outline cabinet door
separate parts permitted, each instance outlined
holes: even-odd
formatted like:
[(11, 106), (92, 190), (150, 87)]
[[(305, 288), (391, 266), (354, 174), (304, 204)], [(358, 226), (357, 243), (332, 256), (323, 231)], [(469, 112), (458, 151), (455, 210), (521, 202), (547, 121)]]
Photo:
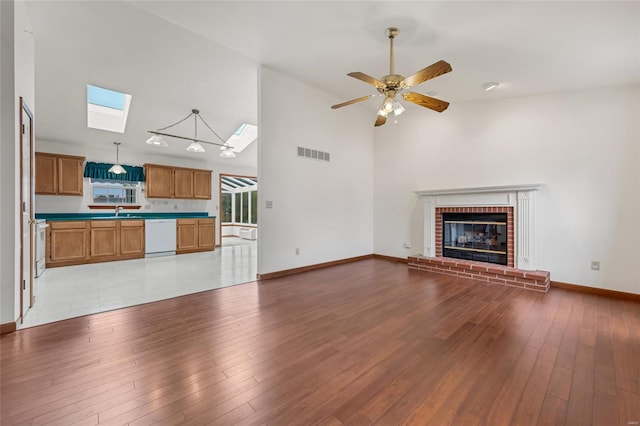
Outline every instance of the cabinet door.
[(56, 156), (35, 152), (35, 194), (57, 194), (58, 188), (57, 181), (57, 160)]
[(90, 252), (91, 258), (116, 257), (118, 254), (118, 241), (117, 224), (115, 220), (113, 221), (91, 221), (90, 246)]
[(193, 170), (176, 168), (174, 171), (174, 198), (190, 199), (194, 199), (194, 175)]
[(205, 219), (198, 219), (198, 246), (200, 249), (213, 250), (215, 249), (215, 219), (211, 218)]
[(145, 251), (145, 234), (144, 221), (140, 220), (120, 220), (120, 256), (132, 256), (139, 255), (143, 258)]
[(194, 182), (194, 199), (211, 199), (211, 171), (205, 170), (193, 170)]
[(88, 258), (88, 252), (87, 241), (88, 229), (86, 221), (62, 221), (58, 222), (50, 222), (50, 228), (49, 259), (53, 262), (76, 261), (82, 260)]
[(179, 219), (177, 222), (177, 252), (184, 251), (192, 251), (198, 249), (198, 230), (197, 219)]
[(160, 166), (147, 164), (145, 165), (146, 185), (146, 198), (173, 198), (173, 171), (171, 167)]
[(83, 160), (76, 157), (57, 157), (57, 164), (58, 188), (58, 194), (63, 195), (83, 195), (83, 179), (82, 174)]

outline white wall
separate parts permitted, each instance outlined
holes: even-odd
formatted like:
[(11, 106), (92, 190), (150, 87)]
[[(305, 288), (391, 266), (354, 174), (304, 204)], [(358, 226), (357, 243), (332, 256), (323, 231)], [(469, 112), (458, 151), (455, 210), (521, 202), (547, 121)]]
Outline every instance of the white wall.
[(34, 41), (31, 33), (25, 2), (1, 1), (0, 6), (0, 16), (2, 31), (2, 51), (1, 55), (2, 85), (1, 101), (2, 105), (1, 156), (1, 185), (0, 248), (0, 276), (1, 281), (0, 324), (13, 322), (18, 318), (20, 310), (20, 295), (17, 290), (20, 273), (20, 222), (19, 205), (20, 163), (19, 100), (22, 96), (36, 118), (34, 95)]
[[(150, 163), (213, 170), (212, 177), (212, 200), (204, 200), (146, 199), (143, 191), (138, 202), (143, 208), (139, 211), (144, 213), (157, 212), (207, 212), (211, 215), (219, 216), (219, 174), (256, 175), (257, 171), (253, 168), (234, 166), (233, 159), (227, 159), (211, 160), (212, 157), (218, 155), (218, 150), (195, 155), (193, 160), (184, 158), (161, 155), (162, 148), (158, 148), (159, 154), (153, 155), (134, 151), (126, 145), (120, 145), (120, 160), (122, 164), (141, 166), (145, 163)], [(91, 212), (87, 205), (93, 204), (89, 179), (84, 177), (84, 185), (83, 196), (67, 196), (35, 195), (35, 212), (40, 213), (84, 213)], [(35, 147), (36, 151), (63, 154), (85, 156), (87, 161), (112, 163), (115, 159), (115, 147), (107, 149), (101, 146), (90, 148), (84, 145), (41, 140), (36, 140)], [(216, 238), (218, 245), (220, 236), (217, 231)], [(140, 145), (145, 141), (139, 141)]]
[[(422, 202), (412, 193), (416, 190), (439, 189), (541, 182), (547, 185), (537, 196), (538, 269), (551, 271), (551, 280), (640, 294), (640, 251), (637, 244), (637, 225), (640, 221), (640, 94), (639, 86), (627, 86), (453, 105), (441, 114), (417, 107), (408, 109), (397, 126), (385, 126), (375, 133), (375, 253), (400, 257), (419, 252), (422, 242)], [(590, 271), (590, 260), (600, 260), (601, 271)], [(404, 241), (412, 241), (412, 250), (401, 248)]]
[[(373, 120), (370, 113), (359, 105), (331, 111), (330, 106), (341, 100), (271, 69), (262, 67), (259, 74), (258, 167), (259, 194), (258, 271), (261, 274), (373, 253)], [(331, 162), (326, 162), (296, 157), (298, 145), (331, 153)], [(264, 208), (267, 200), (273, 202), (273, 209)], [(295, 248), (300, 248), (300, 255), (295, 254)]]

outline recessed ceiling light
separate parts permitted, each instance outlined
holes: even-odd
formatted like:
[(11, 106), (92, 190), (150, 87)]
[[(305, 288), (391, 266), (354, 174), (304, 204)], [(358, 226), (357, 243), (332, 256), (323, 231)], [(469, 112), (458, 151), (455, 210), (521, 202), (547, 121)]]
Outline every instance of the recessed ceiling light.
[(494, 89), (499, 86), (499, 83), (495, 82), (487, 82), (482, 85), (486, 92)]

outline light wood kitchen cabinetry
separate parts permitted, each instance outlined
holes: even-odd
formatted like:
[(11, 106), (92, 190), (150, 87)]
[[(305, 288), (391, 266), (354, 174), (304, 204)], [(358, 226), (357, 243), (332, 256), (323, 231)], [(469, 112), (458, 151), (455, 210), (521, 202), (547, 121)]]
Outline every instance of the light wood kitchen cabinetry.
[(177, 168), (173, 170), (174, 176), (174, 198), (187, 199), (194, 199), (194, 171), (189, 169), (177, 169)]
[(211, 170), (193, 169), (151, 164), (145, 164), (146, 188), (146, 198), (163, 198), (186, 199), (211, 199)]
[(212, 199), (211, 182), (211, 171), (207, 170), (193, 170), (194, 184), (194, 199)]
[(146, 187), (146, 198), (173, 198), (173, 168), (166, 166), (155, 165), (149, 164), (144, 164), (145, 171)]
[(177, 243), (176, 254), (204, 251), (211, 251), (215, 249), (215, 218), (203, 218), (199, 219), (177, 219)]
[(198, 219), (198, 248), (209, 250), (215, 250), (215, 219), (211, 218), (207, 218), (205, 219)]
[(145, 254), (145, 233), (144, 220), (119, 220), (53, 221), (47, 221), (50, 225), (48, 233), (47, 255), (47, 267), (63, 266), (139, 258), (143, 258)]
[(120, 255), (129, 258), (130, 256), (137, 257), (144, 257), (145, 251), (145, 229), (143, 220), (120, 220)]
[(47, 267), (58, 266), (62, 266), (85, 263), (89, 261), (89, 221), (55, 221), (49, 223), (47, 239), (48, 243), (46, 252), (47, 262), (46, 260)]
[(83, 195), (83, 165), (85, 158), (83, 157), (35, 152), (35, 194), (58, 195)]

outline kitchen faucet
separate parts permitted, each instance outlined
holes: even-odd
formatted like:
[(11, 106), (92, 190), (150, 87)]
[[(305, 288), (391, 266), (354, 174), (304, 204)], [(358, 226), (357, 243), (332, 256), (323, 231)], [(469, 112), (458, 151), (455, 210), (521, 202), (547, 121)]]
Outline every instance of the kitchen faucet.
[(115, 206), (115, 217), (118, 217), (119, 215), (120, 210), (124, 209), (123, 208), (122, 206)]

